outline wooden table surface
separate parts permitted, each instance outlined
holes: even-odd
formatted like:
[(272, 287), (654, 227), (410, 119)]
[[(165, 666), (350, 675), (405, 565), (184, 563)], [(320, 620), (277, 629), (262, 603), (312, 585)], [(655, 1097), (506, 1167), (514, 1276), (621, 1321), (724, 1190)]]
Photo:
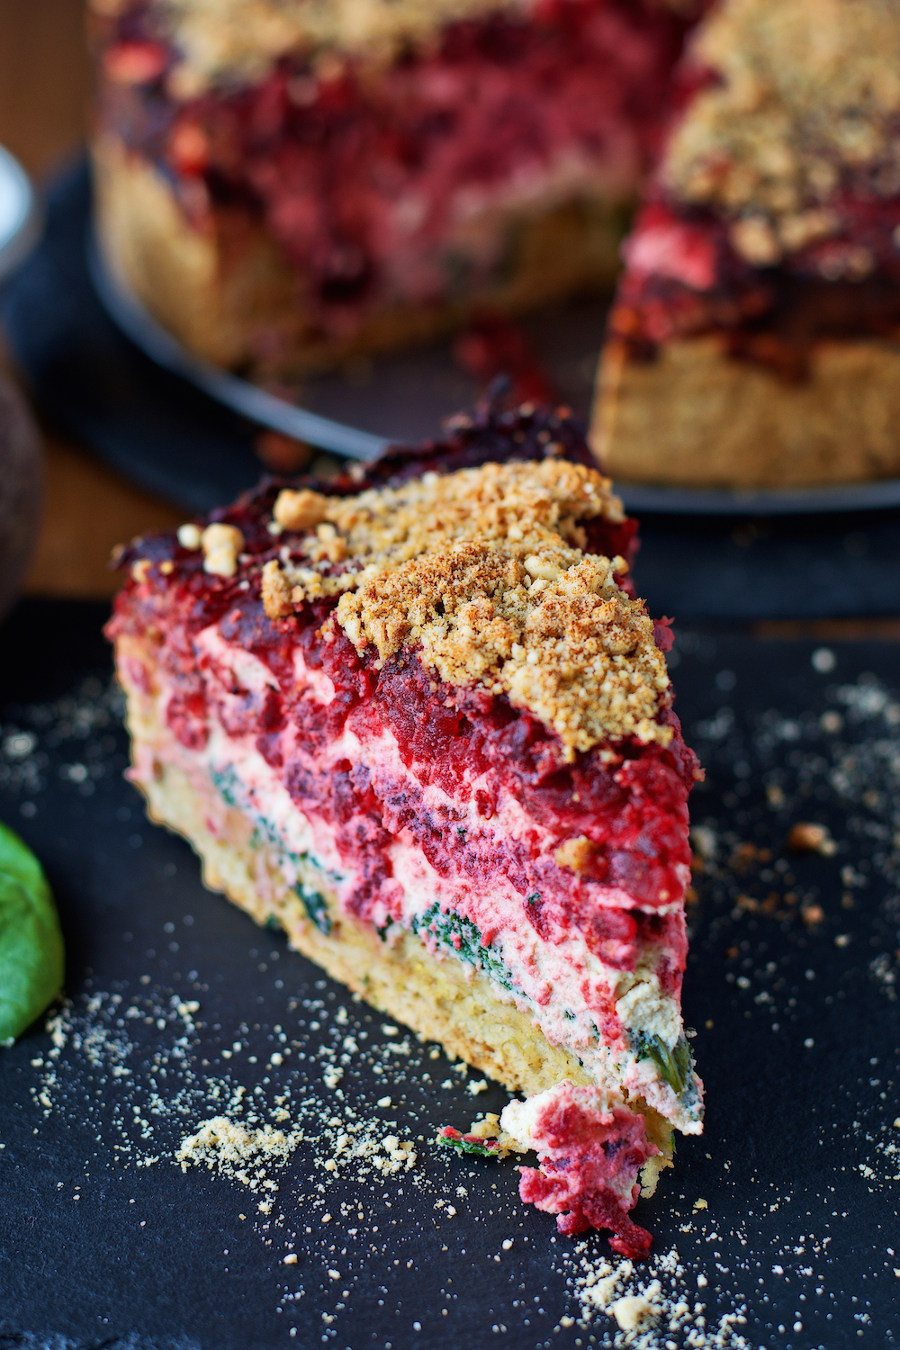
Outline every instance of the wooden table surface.
[[(88, 121), (90, 75), (84, 36), (84, 0), (0, 0), (0, 142), (11, 150), (38, 181), (84, 140)], [(107, 564), (114, 545), (144, 531), (175, 527), (182, 514), (166, 503), (143, 492), (92, 459), (77, 446), (46, 433), (46, 482), (44, 520), (26, 587), (34, 594), (101, 597), (111, 594), (116, 584)], [(759, 633), (788, 634), (803, 632), (835, 637), (880, 636), (900, 639), (900, 620), (845, 620), (801, 624), (781, 623), (758, 625)]]

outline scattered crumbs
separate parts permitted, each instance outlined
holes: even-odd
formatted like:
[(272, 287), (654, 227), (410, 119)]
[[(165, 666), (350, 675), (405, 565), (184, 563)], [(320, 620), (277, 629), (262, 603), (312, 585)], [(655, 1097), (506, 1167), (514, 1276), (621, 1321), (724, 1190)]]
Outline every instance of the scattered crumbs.
[[(334, 1091), (340, 1084), (344, 1076), (344, 1070), (341, 1066), (332, 1064), (327, 1065), (323, 1073), (323, 1081), (326, 1087)], [(378, 1103), (380, 1107), (384, 1101), (383, 1099)]]
[(696, 857), (701, 862), (715, 859), (718, 849), (718, 837), (715, 830), (709, 825), (695, 825), (691, 830), (691, 841)]
[(786, 844), (790, 850), (797, 853), (817, 853), (823, 856), (832, 856), (838, 849), (826, 826), (814, 822), (802, 821), (792, 825)]
[(0, 791), (20, 799), (19, 813), (27, 819), (35, 815), (35, 799), (55, 780), (80, 797), (93, 796), (100, 782), (121, 772), (121, 765), (116, 753), (124, 706), (121, 691), (112, 677), (89, 676), (76, 683), (70, 692), (58, 699), (39, 704), (13, 705), (4, 710), (7, 720), (0, 724)]
[[(642, 1266), (612, 1258), (604, 1240), (565, 1241), (521, 1215), (513, 1170), (431, 1153), (435, 1117), (427, 1112), (442, 1078), (449, 1092), (477, 1094), (479, 1080), (461, 1083), (434, 1046), (423, 1046), (323, 980), (284, 996), (284, 1025), (216, 1025), (211, 993), (191, 974), (162, 989), (156, 955), (135, 988), (102, 988), (91, 982), (53, 1013), (25, 1058), (36, 1134), (52, 1116), (85, 1137), (85, 1175), (59, 1194), (83, 1205), (104, 1173), (181, 1166), (206, 1173), (256, 1239), (270, 1252), (284, 1322), (318, 1282), (329, 1298), (315, 1332), (285, 1326), (304, 1343), (346, 1344), (345, 1311), (379, 1272), (387, 1302), (391, 1270), (441, 1269), (440, 1305), (407, 1307), (420, 1322), (424, 1345), (450, 1309), (449, 1334), (470, 1232), (456, 1211), (493, 1224), (493, 1253), (516, 1251), (502, 1266), (511, 1299), (490, 1312), (499, 1328), (505, 1318), (529, 1344), (552, 1345), (554, 1324), (570, 1334), (556, 1342), (613, 1345), (636, 1350), (756, 1350), (791, 1338), (828, 1345), (822, 1317), (865, 1330), (874, 1314), (874, 1276), (900, 1269), (897, 1253), (879, 1239), (872, 1249), (873, 1283), (847, 1291), (829, 1244), (848, 1219), (848, 1203), (830, 1200), (832, 1176), (823, 1168), (822, 1191), (800, 1197), (769, 1182), (755, 1160), (717, 1158), (714, 1231), (673, 1173), (643, 1211), (648, 1221), (669, 1214), (681, 1248), (658, 1251)], [(896, 895), (900, 893), (900, 766), (896, 751), (900, 706), (879, 679), (865, 675), (851, 684), (821, 683), (822, 700), (794, 717), (774, 709), (743, 724), (728, 710), (716, 709), (692, 737), (709, 769), (717, 756), (734, 768), (735, 790), (715, 817), (703, 820), (703, 788), (695, 799), (698, 900), (691, 916), (722, 954), (722, 977), (734, 990), (734, 1015), (796, 1055), (813, 1040), (817, 1056), (828, 1039), (810, 1019), (809, 997), (823, 998), (822, 954), (848, 973), (823, 995), (836, 1003), (866, 981), (877, 999), (897, 999)], [(93, 679), (54, 704), (9, 710), (0, 731), (0, 785), (27, 815), (46, 788), (80, 800), (122, 769), (119, 693), (108, 681)], [(887, 1068), (867, 1055), (847, 1089), (858, 1117), (839, 1141), (848, 1154), (842, 1185), (884, 1198), (900, 1172), (900, 1124)], [(793, 826), (823, 820), (828, 797), (841, 809), (826, 813), (838, 835), (842, 865), (824, 866), (818, 850), (784, 850)], [(539, 1250), (551, 1277), (545, 1290), (512, 1283)], [(403, 1126), (377, 1117), (386, 1087), (404, 1104)], [(409, 1220), (413, 1199), (423, 1224), (447, 1239), (428, 1248)], [(128, 848), (139, 848), (144, 828), (137, 803), (130, 823), (122, 821)], [(702, 1023), (709, 1040), (734, 1033), (724, 1017)], [(814, 1146), (828, 1142), (835, 1121), (815, 1121)], [(499, 1121), (488, 1113), (474, 1130), (495, 1138)], [(852, 926), (865, 905), (867, 941)], [(780, 1331), (770, 1305), (776, 1297), (785, 1309)], [(304, 1280), (287, 1279), (281, 1269), (298, 1263)], [(270, 959), (263, 934), (253, 961)], [(747, 1204), (733, 1217), (735, 1187)], [(424, 1095), (416, 1096), (417, 1083), (431, 1072)], [(255, 1187), (250, 1204), (240, 1170)], [(758, 1288), (746, 1305), (737, 1292)], [(150, 1234), (154, 1219), (134, 1218)], [(703, 1140), (685, 1144), (695, 1158)]]
[(812, 667), (817, 673), (826, 674), (833, 672), (836, 665), (836, 660), (833, 650), (823, 647), (815, 650), (812, 655), (811, 660)]
[(560, 1319), (559, 1326), (573, 1326), (588, 1330), (599, 1312), (617, 1323), (614, 1344), (642, 1350), (667, 1350), (671, 1346), (689, 1346), (693, 1350), (750, 1350), (750, 1344), (739, 1330), (747, 1323), (746, 1306), (738, 1299), (730, 1310), (717, 1316), (689, 1290), (689, 1282), (702, 1289), (695, 1272), (686, 1267), (676, 1248), (654, 1255), (643, 1264), (596, 1255), (595, 1245), (582, 1240), (562, 1256), (568, 1293), (574, 1299), (576, 1312)]

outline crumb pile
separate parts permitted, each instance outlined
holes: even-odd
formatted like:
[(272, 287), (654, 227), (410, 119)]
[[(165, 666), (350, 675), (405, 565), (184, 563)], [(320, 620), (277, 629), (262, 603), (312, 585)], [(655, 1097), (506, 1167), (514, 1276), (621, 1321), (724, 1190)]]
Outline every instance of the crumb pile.
[[(898, 954), (894, 938), (900, 921), (900, 778), (900, 701), (875, 676), (864, 676), (854, 683), (832, 683), (824, 703), (793, 717), (769, 711), (750, 728), (741, 727), (728, 703), (698, 728), (700, 742), (733, 756), (737, 781), (723, 804), (736, 822), (746, 815), (748, 798), (761, 787), (751, 776), (751, 760), (757, 755), (767, 766), (752, 830), (725, 828), (703, 815), (703, 792), (695, 803), (693, 838), (696, 875), (702, 885), (716, 888), (730, 908), (720, 919), (737, 939), (725, 948), (729, 960), (750, 967), (753, 953), (746, 946), (746, 924), (759, 916), (789, 927), (800, 924), (850, 953), (849, 915), (860, 908), (878, 881), (888, 881), (889, 891), (879, 929), (885, 945), (867, 958), (868, 972), (890, 1002), (897, 999)], [(811, 655), (812, 668), (825, 678), (833, 672), (836, 658), (829, 648), (818, 648)], [(750, 975), (741, 971), (730, 976), (740, 987), (749, 987)]]

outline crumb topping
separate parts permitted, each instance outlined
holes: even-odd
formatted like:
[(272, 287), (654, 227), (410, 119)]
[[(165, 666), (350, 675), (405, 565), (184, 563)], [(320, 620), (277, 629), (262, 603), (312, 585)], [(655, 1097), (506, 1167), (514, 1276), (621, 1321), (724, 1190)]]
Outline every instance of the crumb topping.
[(471, 541), (408, 562), (341, 597), (336, 617), (358, 650), (373, 642), (382, 661), (407, 645), (419, 648), (423, 660), (450, 684), (479, 683), (531, 712), (559, 735), (569, 758), (607, 739), (632, 736), (643, 742), (670, 740), (671, 728), (656, 723), (661, 696), (669, 687), (663, 657), (654, 643), (652, 623), (641, 605), (624, 595), (615, 579), (615, 561), (562, 548), (522, 559), (515, 549)]
[(618, 583), (626, 561), (585, 552), (585, 525), (593, 519), (622, 520), (621, 505), (597, 470), (559, 459), (533, 463), (491, 464), (446, 475), (428, 474), (394, 489), (371, 489), (344, 499), (309, 491), (282, 490), (274, 505), (275, 528), (304, 535), (265, 566), (262, 582), (263, 603), (270, 618), (284, 618), (289, 606), (325, 596), (340, 596), (334, 618), (359, 651), (374, 646), (380, 664), (403, 649), (417, 649), (423, 662), (449, 684), (478, 684), (528, 710), (559, 735), (568, 758), (610, 738), (633, 737), (667, 744), (672, 730), (656, 720), (669, 683), (662, 654), (654, 643), (653, 626), (641, 602), (628, 598)]
[(273, 529), (280, 534), (302, 534), (301, 540), (286, 540), (281, 560), (297, 601), (341, 594), (421, 556), (443, 552), (452, 544), (475, 539), (487, 544), (504, 545), (522, 559), (533, 579), (556, 579), (559, 569), (546, 550), (582, 551), (586, 543), (585, 525), (594, 520), (623, 521), (622, 507), (608, 480), (594, 469), (563, 459), (534, 462), (492, 463), (443, 475), (429, 473), (394, 488), (370, 488), (349, 497), (330, 496), (309, 490), (282, 490), (273, 508)]
[(179, 92), (191, 97), (216, 79), (251, 80), (261, 77), (277, 59), (288, 54), (311, 55), (319, 66), (343, 53), (363, 53), (368, 60), (391, 60), (412, 44), (424, 42), (448, 23), (485, 16), (501, 11), (520, 12), (530, 9), (530, 0), (164, 0), (160, 7), (164, 24), (180, 50), (182, 61)]
[(242, 532), (236, 526), (220, 523), (212, 523), (204, 529), (200, 537), (200, 544), (204, 557), (204, 570), (209, 574), (224, 577), (232, 577), (236, 574), (239, 555), (244, 544)]
[(259, 1189), (263, 1179), (260, 1170), (260, 1162), (264, 1157), (284, 1161), (296, 1146), (298, 1140), (292, 1139), (282, 1131), (269, 1125), (253, 1128), (220, 1115), (203, 1122), (195, 1132), (183, 1139), (175, 1155), (184, 1172), (191, 1166), (203, 1166), (232, 1176), (251, 1189)]
[[(674, 135), (664, 171), (664, 183), (681, 201), (714, 206), (733, 218), (730, 237), (738, 252), (754, 265), (765, 266), (834, 234), (839, 224), (828, 203), (848, 184), (869, 196), (890, 197), (900, 193), (900, 141), (896, 132), (900, 110), (900, 9), (895, 0), (783, 0), (774, 4), (757, 0), (728, 0), (697, 32), (695, 57), (719, 76), (715, 84), (698, 94)], [(866, 260), (858, 250), (843, 261), (841, 276), (865, 276)]]
[(268, 616), (276, 621), (290, 616), (293, 608), (292, 597), (292, 589), (278, 561), (273, 559), (264, 564), (261, 576), (261, 594), (264, 608)]

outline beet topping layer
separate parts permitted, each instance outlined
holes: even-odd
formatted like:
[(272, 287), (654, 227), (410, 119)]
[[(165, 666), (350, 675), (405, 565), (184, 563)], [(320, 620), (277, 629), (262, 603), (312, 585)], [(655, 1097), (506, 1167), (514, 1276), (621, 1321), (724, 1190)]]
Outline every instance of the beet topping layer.
[[(317, 600), (277, 624), (266, 616), (260, 596), (260, 569), (278, 548), (267, 528), (279, 484), (270, 483), (214, 518), (240, 527), (249, 556), (232, 578), (205, 573), (201, 555), (168, 536), (139, 541), (122, 554), (131, 574), (116, 603), (109, 636), (159, 632), (160, 681), (171, 691), (166, 714), (171, 732), (189, 749), (202, 751), (212, 725), (221, 723), (230, 736), (251, 736), (258, 752), (283, 781), (300, 809), (333, 825), (360, 882), (350, 906), (365, 918), (391, 889), (389, 846), (401, 831), (409, 831), (440, 875), (481, 880), (496, 868), (523, 898), (523, 914), (541, 937), (557, 924), (578, 926), (590, 948), (612, 967), (630, 970), (649, 942), (665, 950), (659, 976), (664, 992), (677, 991), (686, 953), (682, 915), (663, 911), (682, 894), (684, 869), (689, 863), (685, 798), (699, 771), (670, 707), (660, 716), (675, 731), (667, 746), (625, 739), (564, 761), (557, 737), (530, 714), (483, 690), (441, 683), (408, 651), (379, 668), (338, 630), (327, 643), (320, 634), (334, 602)], [(487, 410), (474, 419), (459, 419), (445, 441), (390, 455), (365, 472), (328, 484), (328, 492), (356, 492), (366, 486), (395, 484), (424, 469), (445, 471), (499, 459), (543, 459), (551, 445), (580, 457), (586, 453), (581, 432), (568, 416), (525, 410), (509, 413)], [(357, 762), (316, 773), (317, 748), (333, 745), (347, 728), (365, 741), (390, 730), (422, 789), (435, 783), (455, 800), (468, 801), (472, 777), (486, 775), (473, 798), (486, 834), (460, 830), (407, 785), (386, 785)], [(550, 850), (490, 830), (500, 794), (509, 793), (534, 821), (560, 843), (581, 835), (592, 843), (590, 867), (578, 872), (557, 865)], [(261, 691), (231, 688), (221, 700), (196, 639), (213, 624), (226, 645), (249, 652), (271, 671), (276, 686)], [(337, 693), (325, 707), (297, 688), (294, 660), (299, 647), (308, 668), (328, 675)], [(634, 521), (600, 521), (593, 546), (628, 556), (634, 553)], [(284, 763), (285, 727), (302, 728), (303, 755)], [(599, 903), (600, 887), (619, 887), (630, 899), (629, 907)]]
[(340, 327), (356, 310), (405, 289), (421, 302), (463, 290), (504, 260), (478, 257), (479, 245), (456, 244), (441, 258), (441, 242), (452, 237), (463, 195), (475, 206), (510, 187), (527, 192), (562, 175), (561, 199), (592, 194), (595, 175), (605, 196), (627, 201), (636, 191), (659, 150), (666, 88), (689, 24), (675, 10), (651, 0), (539, 0), (523, 14), (508, 11), (450, 24), (423, 50), (408, 51), (386, 69), (372, 69), (363, 58), (335, 56), (326, 72), (300, 56), (282, 58), (257, 84), (217, 84), (192, 97), (180, 98), (171, 91), (179, 54), (152, 4), (128, 6), (104, 39), (104, 121), (136, 151), (160, 167), (177, 188), (186, 211), (235, 207), (261, 219), (303, 281), (324, 326)]

